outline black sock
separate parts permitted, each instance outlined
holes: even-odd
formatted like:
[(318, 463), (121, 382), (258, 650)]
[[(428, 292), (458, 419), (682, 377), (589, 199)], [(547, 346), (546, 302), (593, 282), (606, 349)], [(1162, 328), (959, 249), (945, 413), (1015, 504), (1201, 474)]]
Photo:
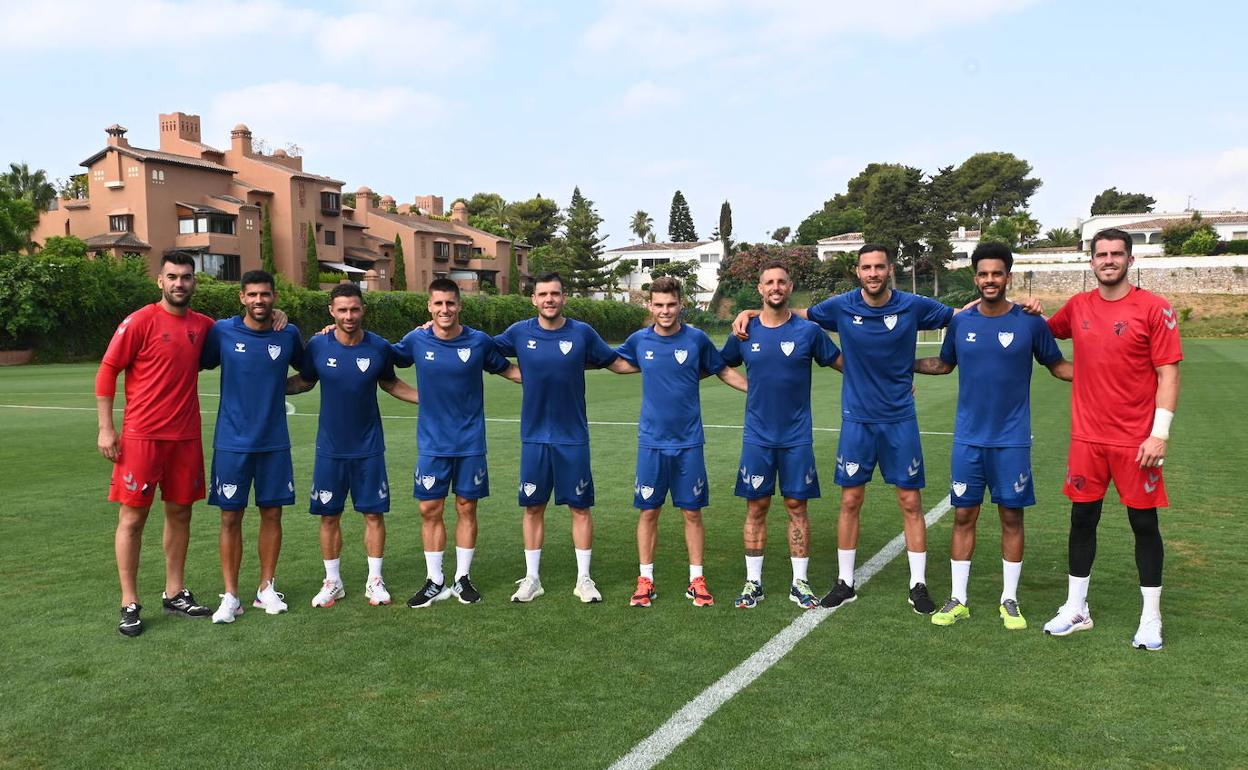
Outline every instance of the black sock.
[(1135, 536), (1135, 553), (1140, 585), (1144, 587), (1158, 587), (1162, 585), (1162, 578), (1164, 558), (1164, 548), (1159, 529), (1159, 522), (1156, 508), (1141, 509), (1128, 507), (1128, 515), (1130, 524)]
[(1068, 544), (1069, 575), (1076, 577), (1088, 577), (1095, 557), (1097, 544), (1096, 531), (1101, 515), (1103, 500), (1071, 503), (1071, 525)]

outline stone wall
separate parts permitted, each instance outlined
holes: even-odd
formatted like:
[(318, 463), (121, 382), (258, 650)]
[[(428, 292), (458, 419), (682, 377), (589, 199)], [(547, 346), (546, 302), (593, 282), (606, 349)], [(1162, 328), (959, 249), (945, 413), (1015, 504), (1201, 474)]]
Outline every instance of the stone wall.
[[(1167, 269), (1156, 268), (1144, 269), (1132, 269), (1129, 278), (1133, 284), (1160, 294), (1179, 293), (1248, 294), (1248, 268), (1241, 267), (1185, 268)], [(1020, 270), (1016, 267), (1013, 278), (1015, 293), (1075, 293), (1095, 288), (1096, 282), (1090, 270)]]

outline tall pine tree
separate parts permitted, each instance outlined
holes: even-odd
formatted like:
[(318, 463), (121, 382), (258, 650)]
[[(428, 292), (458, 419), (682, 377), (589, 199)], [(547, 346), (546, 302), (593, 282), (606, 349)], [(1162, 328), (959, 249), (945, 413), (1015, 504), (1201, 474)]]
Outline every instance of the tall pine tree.
[(719, 217), (718, 234), (718, 238), (723, 244), (724, 252), (725, 256), (731, 253), (733, 243), (731, 237), (733, 228), (732, 221), (732, 215), (730, 203), (726, 199), (721, 206)]
[(697, 241), (698, 237), (694, 226), (689, 207), (681, 191), (677, 190), (673, 197), (670, 210), (668, 235), (671, 242), (690, 242)]
[(401, 239), (396, 233), (392, 257), (393, 257), (393, 262), (392, 289), (396, 291), (407, 291), (405, 258)]
[(610, 267), (617, 259), (603, 259), (602, 237), (598, 233), (598, 228), (603, 220), (593, 207), (593, 201), (584, 197), (577, 186), (572, 195), (565, 222), (565, 242), (572, 274), (569, 278), (569, 289), (586, 297), (594, 291), (605, 291), (612, 281)]
[(314, 290), (319, 288), (319, 275), (320, 271), (314, 225), (310, 222), (308, 226), (304, 282), (306, 287)]
[(261, 238), (260, 245), (262, 269), (272, 275), (276, 276), (277, 272), (275, 261), (270, 208), (265, 205), (261, 226)]

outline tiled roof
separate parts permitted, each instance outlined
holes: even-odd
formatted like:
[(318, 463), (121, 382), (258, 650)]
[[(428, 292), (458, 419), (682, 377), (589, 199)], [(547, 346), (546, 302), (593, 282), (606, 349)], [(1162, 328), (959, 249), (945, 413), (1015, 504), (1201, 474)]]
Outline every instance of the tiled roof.
[(200, 204), (180, 201), (175, 201), (176, 205), (190, 209), (196, 213), (218, 214), (225, 215), (229, 213), (221, 209), (204, 204)]
[(234, 196), (222, 194), (218, 195), (215, 194), (208, 196), (214, 199), (237, 205), (247, 205), (247, 202)]
[(257, 155), (249, 155), (248, 159), (285, 172), (296, 178), (301, 178), (313, 181), (340, 186), (346, 183), (341, 180), (337, 180), (327, 176), (313, 174), (297, 170)]
[(850, 242), (865, 241), (863, 232), (852, 232), (848, 233), (840, 234), (821, 239), (817, 242), (823, 244), (829, 243)]
[(81, 162), (81, 166), (88, 167), (96, 161), (104, 156), (111, 150), (115, 150), (124, 156), (131, 157), (144, 162), (151, 161), (161, 162), (219, 172), (234, 174), (234, 170), (217, 163), (187, 156), (133, 147), (108, 146)]
[(709, 241), (681, 242), (671, 242), (641, 243), (609, 250), (609, 252), (652, 251), (682, 250), (695, 248), (715, 242)]
[(150, 245), (140, 240), (132, 233), (125, 233), (110, 233), (97, 235), (87, 238), (85, 242), (89, 248), (99, 248), (120, 247), (150, 250)]
[(981, 235), (981, 231), (977, 229), (969, 229), (965, 231), (964, 236), (959, 236), (958, 231), (952, 231), (950, 234), (950, 238), (956, 238), (963, 237), (967, 239), (979, 238)]
[(349, 227), (354, 228), (365, 229), (368, 227), (361, 223), (357, 222), (353, 220), (344, 218), (342, 222), (343, 227)]
[[(1150, 231), (1163, 229), (1167, 226), (1183, 222), (1190, 221), (1190, 217), (1185, 215), (1173, 217), (1164, 217), (1136, 222), (1119, 226), (1123, 231)], [(1229, 225), (1238, 224), (1248, 224), (1248, 213), (1241, 214), (1205, 216), (1201, 221), (1209, 225), (1225, 224)]]
[(468, 236), (459, 232), (449, 223), (436, 220), (431, 220), (405, 215), (393, 214), (371, 208), (368, 212), (369, 217), (376, 216), (411, 228), (415, 231), (447, 235), (467, 240)]
[(260, 194), (273, 195), (273, 191), (258, 187), (236, 177), (232, 181), (233, 184), (245, 188), (246, 190)]
[(358, 247), (345, 247), (344, 254), (354, 259), (361, 261), (374, 262), (383, 258), (380, 254), (372, 250)]

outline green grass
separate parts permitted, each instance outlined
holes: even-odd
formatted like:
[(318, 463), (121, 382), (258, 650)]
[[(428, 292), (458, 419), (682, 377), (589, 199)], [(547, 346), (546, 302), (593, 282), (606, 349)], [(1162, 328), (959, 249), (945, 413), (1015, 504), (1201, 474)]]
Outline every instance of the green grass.
[[(469, 608), (450, 601), (420, 613), (401, 604), (424, 580), (416, 506), (398, 494), (389, 520), (386, 575), (397, 605), (375, 608), (363, 601), (362, 521), (344, 516), (346, 600), (325, 611), (307, 606), (322, 577), (314, 522), (301, 504), (287, 511), (279, 583), (293, 610), (280, 618), (250, 610), (231, 627), (167, 618), (157, 611), (162, 580), (159, 514), (147, 529), (141, 578), (148, 632), (132, 641), (115, 633), (118, 598), (112, 547), (116, 508), (104, 500), (109, 466), (96, 453), (91, 366), (43, 366), (0, 370), (0, 403), (73, 409), (0, 409), (4, 604), (0, 767), (221, 766), (599, 767), (608, 765), (790, 622), (800, 611), (782, 597), (789, 570), (782, 525), (774, 516), (765, 574), (772, 597), (750, 613), (730, 607), (743, 576), (740, 501), (730, 495), (741, 431), (708, 428), (712, 505), (707, 511), (707, 575), (718, 606), (700, 611), (684, 601), (685, 559), (679, 517), (664, 513), (656, 568), (660, 599), (649, 612), (626, 607), (636, 573), (632, 489), (635, 427), (592, 426), (597, 490), (594, 572), (607, 602), (584, 607), (571, 594), (574, 566), (566, 511), (550, 510), (542, 576), (548, 595), (528, 607), (505, 602), (523, 568), (516, 489), (518, 424), (489, 423), (494, 496), (483, 503), (475, 578), (487, 600)], [(1031, 629), (1007, 634), (995, 614), (1000, 575), (998, 531), (989, 513), (983, 517), (970, 590), (971, 621), (946, 629), (935, 628), (905, 605), (906, 560), (898, 558), (863, 588), (861, 600), (830, 617), (784, 659), (718, 712), (666, 761), (667, 767), (988, 766), (1231, 766), (1248, 755), (1243, 633), (1242, 555), (1248, 545), (1240, 494), (1247, 420), (1239, 403), (1248, 374), (1248, 342), (1190, 339), (1167, 479), (1174, 507), (1162, 514), (1167, 547), (1164, 652), (1129, 650), (1139, 607), (1129, 527), (1113, 494), (1107, 504), (1091, 591), (1095, 630), (1062, 640), (1046, 638), (1038, 628), (1064, 598), (1067, 504), (1060, 494), (1068, 427), (1068, 388), (1038, 371), (1033, 389), (1037, 507), (1028, 511), (1028, 543), (1020, 595)], [(835, 431), (815, 434), (827, 497), (813, 505), (812, 582), (825, 591), (835, 574)], [(188, 567), (188, 584), (206, 601), (220, 591), (215, 509), (197, 504)], [(588, 376), (591, 421), (632, 422), (639, 408), (639, 379), (592, 371)], [(413, 409), (382, 395), (393, 487), (406, 488), (415, 456)], [(892, 492), (877, 481), (868, 492), (860, 550), (863, 561), (901, 530)], [(951, 430), (956, 377), (919, 379), (920, 424), (926, 432)], [(300, 413), (290, 418), (298, 490), (308, 490), (318, 392), (292, 398)], [(702, 388), (706, 423), (739, 425), (743, 396), (709, 379)], [(948, 516), (930, 534), (929, 581), (937, 598), (948, 591)], [(816, 427), (837, 428), (839, 374), (821, 369), (816, 378)], [(947, 436), (925, 436), (930, 507), (940, 499), (950, 446)], [(488, 378), (488, 416), (518, 417), (520, 388)], [(254, 511), (247, 519), (243, 587), (256, 582)], [(215, 410), (216, 377), (201, 381), (204, 410)]]

